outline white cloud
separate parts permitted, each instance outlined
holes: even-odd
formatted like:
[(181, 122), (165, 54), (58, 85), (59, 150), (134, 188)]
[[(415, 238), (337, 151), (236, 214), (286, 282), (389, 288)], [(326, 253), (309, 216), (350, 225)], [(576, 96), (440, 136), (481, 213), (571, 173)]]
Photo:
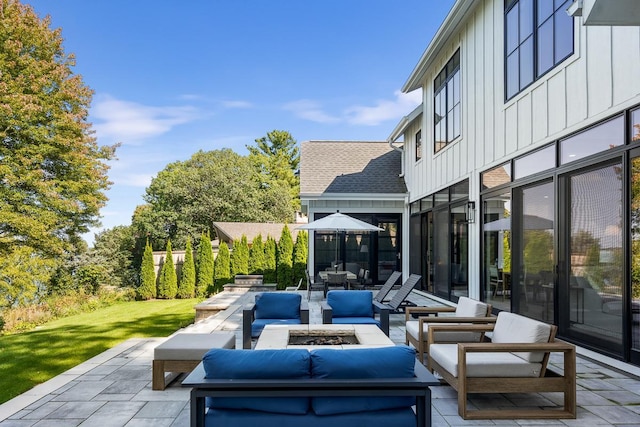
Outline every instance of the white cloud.
[(234, 101), (222, 101), (222, 105), (224, 108), (233, 109), (243, 109), (252, 108), (253, 104), (252, 103), (247, 101), (236, 100)]
[(98, 98), (91, 111), (92, 118), (95, 122), (94, 125), (98, 138), (106, 138), (129, 143), (142, 140), (169, 132), (173, 127), (193, 121), (199, 118), (201, 114), (192, 106), (176, 106), (162, 107), (148, 106), (133, 102), (121, 100), (106, 95)]
[(311, 100), (299, 100), (288, 103), (283, 106), (284, 109), (292, 112), (300, 118), (319, 123), (334, 123), (342, 121), (339, 117), (331, 116), (323, 111), (319, 103)]
[(422, 94), (420, 89), (406, 94), (396, 91), (394, 93), (394, 99), (390, 100), (378, 100), (375, 106), (352, 106), (345, 110), (346, 116), (346, 121), (351, 124), (374, 126), (388, 120), (399, 119), (408, 114), (419, 105), (422, 100)]

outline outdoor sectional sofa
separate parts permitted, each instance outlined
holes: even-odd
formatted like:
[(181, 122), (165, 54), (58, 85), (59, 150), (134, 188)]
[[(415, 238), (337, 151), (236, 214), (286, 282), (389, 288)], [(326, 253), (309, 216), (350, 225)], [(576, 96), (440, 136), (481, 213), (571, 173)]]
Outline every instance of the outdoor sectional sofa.
[(416, 359), (413, 348), (403, 345), (376, 348), (344, 350), (328, 349), (309, 350), (304, 349), (246, 350), (213, 349), (203, 357), (203, 361), (185, 380), (182, 385), (191, 388), (191, 426), (266, 427), (315, 427), (319, 426), (380, 427), (431, 426), (430, 385), (440, 384)]

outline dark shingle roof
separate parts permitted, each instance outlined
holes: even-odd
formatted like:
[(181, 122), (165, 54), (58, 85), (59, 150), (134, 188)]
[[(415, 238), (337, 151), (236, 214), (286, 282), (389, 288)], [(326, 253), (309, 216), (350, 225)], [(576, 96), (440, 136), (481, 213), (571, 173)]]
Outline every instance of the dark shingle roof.
[(407, 191), (403, 178), (399, 177), (401, 170), (401, 153), (392, 149), (387, 142), (309, 141), (301, 144), (300, 176), (301, 194), (342, 193), (398, 193), (403, 194)]

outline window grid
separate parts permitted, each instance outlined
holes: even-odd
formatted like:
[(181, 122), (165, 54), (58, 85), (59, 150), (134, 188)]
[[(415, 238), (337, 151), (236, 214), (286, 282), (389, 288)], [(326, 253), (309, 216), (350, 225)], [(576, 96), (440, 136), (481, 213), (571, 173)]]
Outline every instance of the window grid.
[(458, 50), (453, 56), (434, 80), (434, 144), (435, 152), (439, 151), (458, 137), (460, 136), (460, 121), (461, 108), (460, 85), (460, 51)]
[(573, 53), (573, 18), (567, 15), (565, 11), (571, 0), (514, 0), (505, 3), (505, 79), (506, 91), (505, 96), (508, 101)]

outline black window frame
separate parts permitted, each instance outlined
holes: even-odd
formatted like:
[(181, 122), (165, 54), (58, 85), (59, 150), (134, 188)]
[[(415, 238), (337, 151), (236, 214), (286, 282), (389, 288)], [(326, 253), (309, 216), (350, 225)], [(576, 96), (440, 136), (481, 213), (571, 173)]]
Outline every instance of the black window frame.
[[(461, 133), (461, 103), (460, 48), (453, 55), (434, 80), (434, 93), (433, 97), (434, 119), (434, 153), (438, 152), (460, 137)], [(444, 115), (438, 113), (444, 111)]]
[[(515, 97), (528, 87), (555, 68), (575, 52), (575, 23), (573, 17), (567, 15), (566, 10), (572, 0), (505, 0), (504, 23), (504, 90), (505, 102)], [(551, 34), (552, 48), (550, 64), (541, 69), (543, 53), (548, 52), (544, 50), (540, 40), (549, 37), (549, 30)], [(521, 6), (528, 5), (530, 9), (530, 16), (521, 16)], [(570, 41), (558, 38), (568, 33), (572, 36)], [(571, 22), (571, 29), (560, 25), (564, 22)], [(565, 54), (557, 49), (571, 47)], [(551, 3), (551, 12), (542, 10)], [(512, 89), (512, 79), (517, 79), (517, 84)], [(516, 25), (515, 35), (510, 23)], [(520, 34), (524, 26), (526, 33)], [(525, 52), (528, 56), (524, 57), (520, 54)]]
[(416, 162), (422, 159), (422, 139), (421, 130), (418, 130), (416, 134), (415, 135), (415, 160)]

